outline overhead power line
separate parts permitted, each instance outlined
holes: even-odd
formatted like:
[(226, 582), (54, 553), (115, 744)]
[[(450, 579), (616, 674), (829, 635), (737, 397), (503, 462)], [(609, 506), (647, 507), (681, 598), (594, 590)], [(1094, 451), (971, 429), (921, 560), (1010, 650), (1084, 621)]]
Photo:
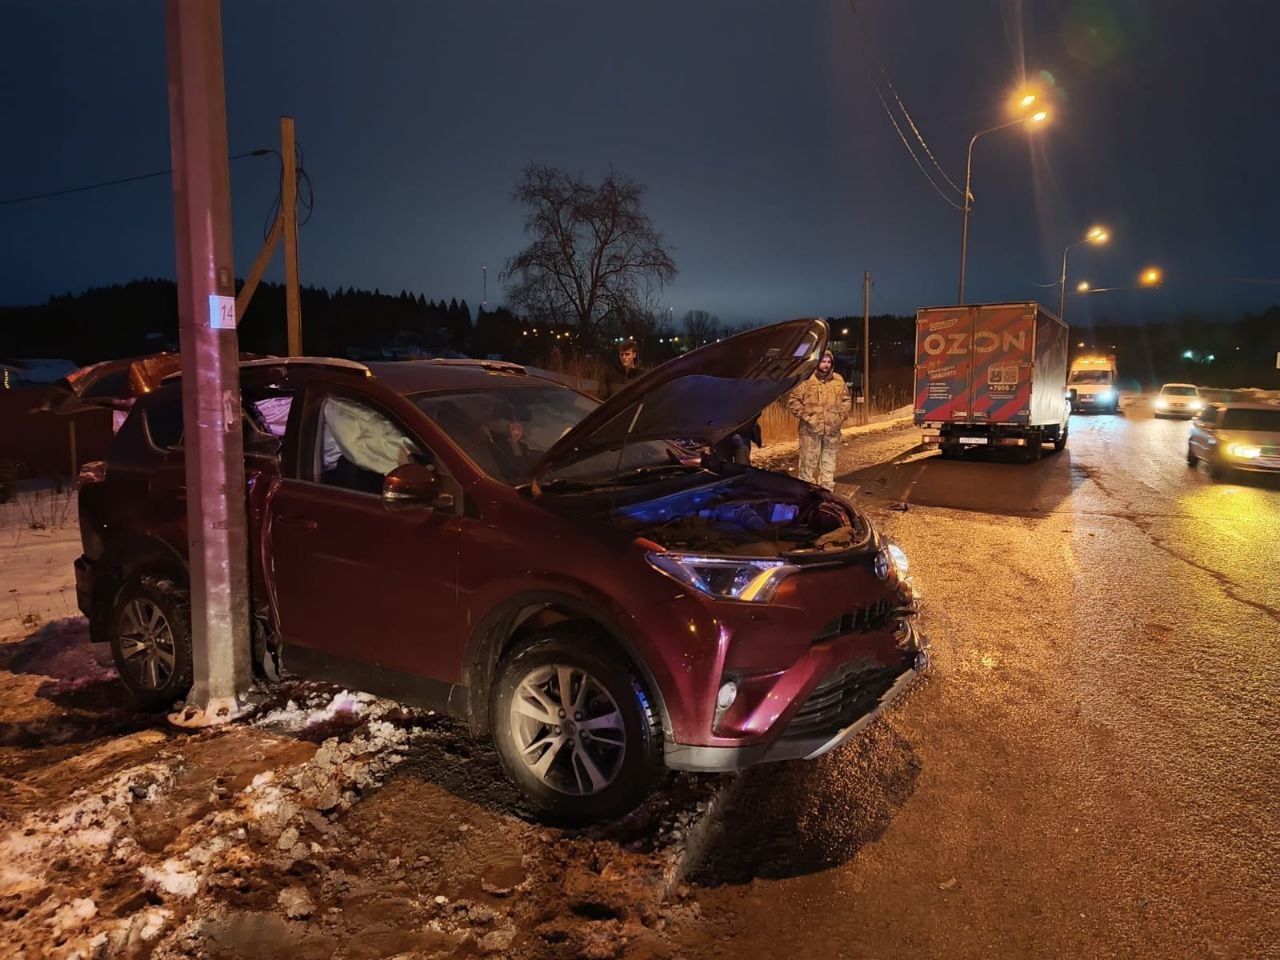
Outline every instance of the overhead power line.
[(889, 88), (908, 123), (915, 134), (919, 142), (939, 173), (954, 190), (963, 197), (964, 192), (947, 174), (930, 149), (922, 134), (915, 123), (893, 85), (891, 79), (882, 66), (881, 71)]
[[(874, 49), (867, 39), (867, 35), (862, 28), (862, 19), (854, 0), (850, 0), (849, 7), (858, 23), (856, 31), (870, 61), (874, 61), (879, 73), (920, 146), (942, 179), (963, 199), (964, 191), (950, 178), (933, 153), (892, 82), (887, 70)], [(949, 197), (925, 168), (902, 128), (882, 91), (879, 78), (872, 76), (872, 83), (885, 114), (889, 119), (905, 148), (925, 178), (939, 195), (955, 209), (962, 210), (962, 206)]]
[(963, 210), (963, 207), (946, 194), (925, 168), (911, 146), (896, 119), (891, 112), (881, 92), (877, 86), (876, 92), (885, 111), (886, 115), (897, 132), (902, 143), (916, 164), (921, 173), (942, 199), (956, 210)]
[[(117, 179), (97, 182), (49, 192), (16, 197), (0, 200), (0, 206), (56, 197), (170, 175), (173, 168)], [(248, 157), (265, 155), (274, 152), (263, 148), (249, 152), (230, 156), (230, 161)]]

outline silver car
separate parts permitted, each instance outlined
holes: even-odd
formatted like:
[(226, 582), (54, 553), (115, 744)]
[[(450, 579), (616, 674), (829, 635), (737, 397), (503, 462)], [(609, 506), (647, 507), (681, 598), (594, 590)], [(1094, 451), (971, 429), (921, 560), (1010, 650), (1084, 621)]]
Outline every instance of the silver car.
[(1210, 404), (1192, 422), (1188, 440), (1187, 463), (1194, 468), (1201, 460), (1205, 460), (1212, 478), (1222, 480), (1233, 471), (1280, 472), (1280, 405), (1252, 402)]
[(1185, 383), (1165, 383), (1153, 401), (1154, 415), (1158, 418), (1175, 416), (1182, 417), (1194, 417), (1202, 411), (1204, 404), (1196, 385)]

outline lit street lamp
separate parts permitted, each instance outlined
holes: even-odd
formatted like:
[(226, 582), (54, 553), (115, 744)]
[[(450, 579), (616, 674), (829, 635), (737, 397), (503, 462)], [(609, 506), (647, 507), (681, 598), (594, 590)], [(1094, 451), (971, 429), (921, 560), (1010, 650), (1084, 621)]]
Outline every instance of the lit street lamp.
[(1164, 279), (1162, 270), (1153, 266), (1143, 270), (1139, 278), (1141, 286), (1148, 287), (1158, 287), (1162, 285)]
[[(1032, 125), (1042, 123), (1049, 114), (1044, 110), (1040, 110), (1028, 116), (1021, 116), (1016, 119), (1000, 125), (977, 132), (971, 139), (968, 150), (965, 182), (963, 212), (961, 258), (958, 297), (958, 304), (965, 303), (965, 277), (966, 269), (968, 222), (972, 198), (971, 189), (972, 156), (974, 145), (979, 138), (988, 134), (1022, 124)], [(1027, 93), (1019, 100), (1018, 107), (1024, 110), (1036, 102), (1035, 94)]]
[(1086, 281), (1080, 281), (1077, 285), (1076, 290), (1080, 293), (1087, 293), (1090, 289), (1090, 284)]
[[(1085, 243), (1097, 245), (1105, 244), (1109, 239), (1109, 233), (1103, 226), (1093, 226), (1082, 239), (1070, 244), (1064, 249), (1060, 279), (1059, 319), (1064, 319), (1065, 301), (1065, 288), (1068, 254), (1071, 249)], [(1086, 283), (1085, 288), (1079, 292), (1085, 292), (1088, 288)]]

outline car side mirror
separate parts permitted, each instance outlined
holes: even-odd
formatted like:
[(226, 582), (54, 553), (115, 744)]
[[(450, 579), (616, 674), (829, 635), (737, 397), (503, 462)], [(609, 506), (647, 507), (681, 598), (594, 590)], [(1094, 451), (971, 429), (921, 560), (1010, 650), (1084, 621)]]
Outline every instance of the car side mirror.
[(447, 498), (448, 506), (452, 506), (453, 495), (442, 494), (440, 477), (434, 468), (411, 462), (396, 467), (384, 477), (382, 497), (385, 506), (391, 509), (417, 508), (426, 507), (433, 508), (447, 506), (441, 502)]

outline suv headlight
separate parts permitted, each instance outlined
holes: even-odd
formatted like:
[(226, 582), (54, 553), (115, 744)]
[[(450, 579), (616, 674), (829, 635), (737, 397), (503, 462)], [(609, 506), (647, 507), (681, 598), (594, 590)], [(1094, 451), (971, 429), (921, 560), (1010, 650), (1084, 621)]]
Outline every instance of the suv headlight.
[(908, 584), (911, 580), (909, 562), (904, 550), (894, 542), (887, 542), (885, 549), (890, 559), (892, 566), (897, 573), (899, 579)]
[(767, 603), (771, 601), (781, 583), (799, 568), (781, 560), (738, 558), (664, 552), (651, 552), (646, 554), (646, 560), (658, 571), (700, 592), (716, 598), (759, 603)]
[(1109, 402), (1114, 399), (1115, 395), (1114, 389), (1108, 388), (1097, 392), (1096, 399), (1099, 402)]

